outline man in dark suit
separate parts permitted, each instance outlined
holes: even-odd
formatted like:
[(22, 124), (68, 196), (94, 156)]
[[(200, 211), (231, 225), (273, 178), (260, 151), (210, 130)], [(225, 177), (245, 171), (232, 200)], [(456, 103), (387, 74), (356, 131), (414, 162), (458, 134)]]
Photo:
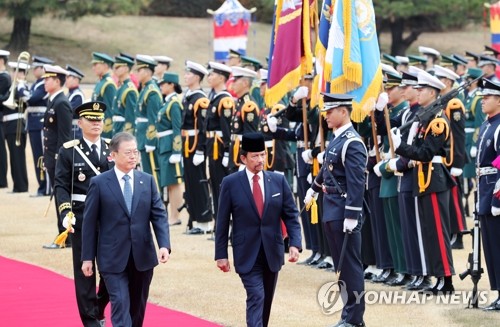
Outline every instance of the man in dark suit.
[(220, 194), (219, 208), (216, 224), (216, 233), (215, 256), (218, 268), (225, 272), (230, 272), (230, 264), (228, 258), (228, 239), (231, 215), (233, 220), (232, 235), (233, 254), (235, 269), (242, 281), (247, 293), (247, 305), (246, 316), (247, 326), (267, 326), (279, 270), (284, 263), (284, 245), (280, 218), (284, 221), (290, 241), (289, 256), (289, 262), (297, 262), (301, 246), (301, 234), (297, 210), (292, 193), (284, 176), (273, 172), (263, 171), (266, 156), (264, 137), (259, 133), (243, 134), (240, 160), (247, 168), (225, 177), (222, 182)]
[[(153, 269), (159, 262), (166, 263), (169, 257), (170, 244), (166, 210), (160, 197), (156, 183), (151, 175), (134, 170), (139, 154), (135, 137), (128, 133), (122, 132), (115, 135), (109, 145), (111, 156), (115, 162), (115, 168), (92, 178), (87, 194), (82, 229), (82, 271), (86, 277), (93, 276), (93, 265), (92, 260), (97, 259), (97, 264), (107, 286), (111, 304), (111, 318), (113, 326), (142, 326), (144, 318), (146, 303), (153, 274)], [(157, 258), (151, 231), (152, 224), (159, 247), (159, 253)]]

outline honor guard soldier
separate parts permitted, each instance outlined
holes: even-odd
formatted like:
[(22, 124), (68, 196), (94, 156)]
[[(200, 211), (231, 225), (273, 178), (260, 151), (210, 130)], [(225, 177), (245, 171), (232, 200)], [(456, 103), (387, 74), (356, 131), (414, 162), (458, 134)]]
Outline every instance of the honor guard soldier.
[(9, 51), (4, 50), (0, 50), (0, 188), (7, 188), (7, 158), (6, 145), (4, 133), (3, 114), (4, 107), (3, 102), (9, 98), (10, 94), (10, 90), (12, 81), (10, 75), (6, 69), (6, 67), (10, 53)]
[[(465, 114), (466, 152), (466, 162), (464, 168), (464, 181), (465, 211), (467, 216), (472, 216), (473, 208), (468, 205), (470, 196), (475, 185), (476, 174), (475, 163), (477, 151), (476, 143), (478, 139), (479, 129), (482, 124), (485, 120), (485, 115), (482, 110), (481, 103), (480, 89), (478, 86), (478, 81), (471, 83), (467, 90), (467, 96), (465, 100)], [(469, 68), (465, 77), (466, 80), (471, 80), (479, 78), (482, 74), (481, 69), (475, 68)]]
[(109, 300), (104, 280), (100, 277), (99, 290), (96, 295), (96, 280), (95, 275), (89, 278), (84, 276), (81, 267), (81, 248), (82, 244), (81, 235), (83, 214), (87, 192), (91, 178), (113, 167), (107, 142), (100, 137), (103, 127), (104, 113), (107, 107), (104, 103), (90, 101), (75, 108), (75, 114), (79, 117), (78, 124), (82, 131), (82, 137), (67, 142), (60, 148), (55, 171), (55, 181), (54, 190), (57, 201), (59, 203), (58, 212), (63, 225), (66, 229), (71, 228), (72, 259), (76, 298), (81, 321), (84, 326), (100, 327), (104, 325), (104, 310)]
[(96, 84), (92, 96), (92, 101), (99, 101), (105, 103), (108, 109), (105, 113), (104, 125), (102, 137), (111, 139), (113, 131), (113, 120), (112, 122), (113, 112), (112, 107), (117, 88), (112, 76), (111, 68), (113, 67), (114, 61), (109, 55), (103, 53), (93, 52), (92, 55), (92, 69), (98, 78), (99, 80)]
[(479, 58), (478, 66), (482, 71), (485, 79), (488, 79), (494, 82), (498, 82), (498, 79), (496, 75), (496, 65), (498, 64), (498, 60), (492, 56), (486, 55), (480, 55)]
[(53, 60), (39, 56), (33, 56), (33, 60), (31, 65), (33, 74), (36, 80), (31, 86), (31, 88), (25, 92), (25, 101), (28, 105), (27, 110), (27, 115), (26, 128), (28, 132), (31, 149), (32, 151), (38, 187), (35, 196), (41, 196), (50, 195), (51, 189), (43, 170), (43, 151), (42, 130), (44, 125), (43, 120), (47, 107), (48, 94), (45, 90), (44, 85), (45, 81), (43, 77), (44, 71), (43, 65), (48, 64), (50, 65), (54, 63)]
[(403, 71), (407, 71), (408, 70), (409, 62), (409, 58), (405, 56), (395, 56), (396, 60), (398, 60), (399, 63), (396, 69), (399, 74), (402, 74)]
[(410, 55), (408, 56), (409, 60), (409, 66), (412, 66), (422, 70), (425, 70), (426, 68), (427, 58), (426, 58), (422, 56), (412, 55)]
[(251, 88), (254, 80), (258, 77), (256, 72), (247, 68), (237, 67), (232, 67), (232, 72), (234, 80), (232, 87), (233, 90), (237, 96), (236, 107), (236, 111), (233, 117), (232, 126), (233, 141), (232, 146), (232, 155), (230, 155), (230, 166), (231, 170), (235, 170), (240, 164), (239, 148), (242, 135), (246, 133), (258, 131), (260, 111), (257, 104), (250, 95)]
[(173, 61), (173, 59), (167, 56), (152, 56), (153, 58), (157, 63), (155, 67), (153, 78), (158, 84), (162, 79), (164, 75), (164, 73), (168, 71)]
[[(43, 66), (45, 73), (43, 76), (45, 80), (44, 85), (46, 91), (49, 95), (48, 103), (44, 118), (44, 126), (43, 130), (44, 140), (43, 164), (48, 176), (48, 182), (52, 190), (54, 181), (56, 161), (59, 149), (63, 144), (71, 139), (71, 135), (73, 111), (66, 95), (64, 94), (63, 89), (68, 72), (59, 66), (47, 65)], [(57, 225), (59, 234), (65, 230), (61, 221), (57, 215)], [(64, 247), (53, 243), (49, 245), (43, 245), (47, 249), (58, 249)], [(58, 210), (58, 203), (57, 198), (55, 200), (56, 210)], [(68, 240), (66, 247), (70, 244)]]
[[(238, 51), (231, 49), (229, 49), (229, 51), (226, 64), (230, 67), (239, 66), (241, 65), (241, 55)], [(232, 89), (232, 85), (234, 81), (234, 77), (231, 75), (226, 83), (226, 87), (229, 93), (236, 99), (237, 97), (233, 90)]]
[(206, 155), (208, 158), (208, 164), (212, 197), (212, 201), (214, 210), (214, 217), (217, 217), (219, 198), (219, 190), (222, 180), (229, 172), (229, 158), (231, 139), (231, 123), (233, 115), (235, 111), (235, 104), (231, 95), (226, 89), (226, 83), (231, 73), (231, 67), (215, 62), (209, 62), (209, 72), (207, 81), (212, 90), (210, 97), (210, 102), (207, 113), (206, 122), (206, 134), (207, 138), (206, 145)]
[(476, 205), (477, 215), (480, 221), (484, 255), (488, 273), (490, 289), (499, 292), (499, 297), (492, 303), (483, 310), (489, 311), (500, 311), (500, 257), (498, 254), (500, 250), (500, 239), (498, 235), (500, 228), (500, 220), (498, 219), (500, 214), (500, 198), (499, 193), (500, 187), (498, 165), (492, 162), (499, 162), (500, 150), (500, 142), (499, 138), (500, 128), (500, 83), (487, 79), (483, 79), (482, 102), (482, 109), (488, 119), (481, 126), (477, 143), (477, 153), (476, 162), (478, 183), (477, 188), (477, 201)]
[(428, 47), (423, 46), (419, 46), (418, 49), (419, 53), (421, 53), (423, 57), (427, 59), (426, 62), (426, 69), (433, 69), (434, 65), (438, 64), (440, 61), (441, 56), (440, 52), (435, 49)]
[(159, 187), (159, 172), (158, 159), (156, 149), (158, 140), (156, 133), (156, 123), (159, 111), (163, 102), (161, 93), (159, 87), (152, 78), (156, 62), (151, 56), (143, 55), (137, 55), (136, 60), (136, 68), (138, 72), (138, 79), (141, 86), (141, 91), (138, 100), (135, 113), (136, 117), (136, 130), (138, 149), (141, 154), (141, 167), (143, 171), (153, 175)]
[(182, 104), (178, 95), (182, 93), (182, 89), (179, 83), (179, 77), (177, 74), (168, 72), (163, 75), (162, 79), (158, 81), (162, 94), (165, 98), (165, 102), (158, 113), (158, 117), (156, 125), (158, 141), (159, 164), (160, 170), (160, 187), (164, 189), (164, 194), (168, 194), (168, 200), (170, 207), (168, 218), (169, 220), (169, 225), (177, 225), (181, 224), (178, 209), (182, 207), (182, 199), (183, 169), (181, 153), (182, 149), (181, 129), (182, 123)]
[[(339, 272), (339, 287), (344, 288), (347, 295), (347, 300), (342, 312), (342, 319), (336, 326), (341, 327), (364, 326), (363, 316), (365, 309), (364, 295), (357, 298), (354, 294), (362, 294), (364, 290), (364, 273), (361, 258), (361, 228), (363, 221), (363, 192), (365, 184), (365, 174), (367, 159), (367, 152), (363, 142), (350, 121), (350, 116), (352, 109), (352, 96), (347, 95), (323, 93), (324, 107), (322, 111), (326, 111), (326, 119), (329, 128), (335, 130), (333, 137), (325, 151), (324, 163), (320, 172), (306, 193), (304, 203), (308, 203), (320, 192), (324, 192), (322, 221), (327, 239), (328, 238), (335, 267), (340, 268)], [(342, 256), (344, 265), (339, 267), (339, 261)], [(344, 239), (347, 244), (343, 247)]]
[[(185, 171), (184, 177), (185, 181), (185, 199), (189, 215), (188, 228), (188, 234), (203, 234), (212, 230), (210, 223), (212, 220), (212, 211), (207, 182), (205, 159), (205, 151), (206, 137), (204, 127), (209, 101), (205, 93), (201, 88), (201, 83), (204, 77), (208, 72), (206, 68), (200, 64), (190, 61), (186, 61), (185, 66), (184, 82), (188, 88), (185, 94), (182, 102), (184, 110), (183, 111), (182, 123), (183, 159)], [(193, 222), (197, 223), (196, 227), (193, 226)]]
[[(252, 97), (257, 104), (259, 108), (263, 108), (265, 105), (264, 98), (260, 93), (260, 85), (258, 80), (256, 79), (253, 83), (250, 92), (251, 97)], [(262, 64), (257, 59), (247, 56), (242, 56), (241, 58), (242, 64), (240, 65), (244, 68), (248, 68), (258, 73), (262, 67)]]
[[(131, 71), (129, 77), (132, 82), (138, 90), (139, 91), (140, 91), (139, 86), (139, 84), (137, 76), (133, 71)], [(131, 55), (124, 52), (120, 52), (119, 55), (119, 56), (124, 57), (129, 59), (133, 62), (135, 62), (135, 57)]]
[(115, 75), (118, 79), (119, 87), (113, 100), (113, 135), (119, 132), (126, 132), (134, 134), (135, 124), (135, 110), (137, 105), (138, 93), (136, 86), (130, 79), (130, 72), (134, 64), (134, 61), (125, 56), (116, 56), (115, 58), (114, 71)]
[(66, 83), (65, 85), (68, 89), (68, 99), (74, 112), (73, 117), (73, 126), (72, 135), (74, 139), (81, 138), (81, 130), (78, 125), (78, 121), (79, 117), (76, 114), (75, 109), (85, 102), (85, 97), (80, 87), (81, 80), (85, 75), (81, 71), (76, 68), (66, 64), (66, 69), (69, 74), (66, 79)]
[[(441, 110), (429, 119), (413, 124), (409, 133), (416, 136), (414, 141), (403, 143), (399, 129), (394, 128), (390, 131), (396, 153), (400, 155), (415, 161), (416, 167), (413, 171), (414, 180), (413, 189), (413, 195), (417, 197), (418, 219), (422, 228), (423, 246), (425, 250), (427, 275), (437, 277), (436, 284), (432, 287), (423, 290), (435, 294), (449, 294), (453, 292), (452, 276), (454, 271), (450, 240), (450, 215), (449, 210), (450, 190), (455, 184), (444, 164), (450, 136), (450, 129), (449, 122), (444, 112)], [(418, 73), (418, 103), (425, 108), (436, 100), (440, 92), (445, 86), (440, 80), (426, 72), (422, 71)]]
[(465, 51), (465, 57), (467, 60), (467, 67), (470, 68), (478, 68), (479, 59), (480, 55), (478, 54), (467, 51)]

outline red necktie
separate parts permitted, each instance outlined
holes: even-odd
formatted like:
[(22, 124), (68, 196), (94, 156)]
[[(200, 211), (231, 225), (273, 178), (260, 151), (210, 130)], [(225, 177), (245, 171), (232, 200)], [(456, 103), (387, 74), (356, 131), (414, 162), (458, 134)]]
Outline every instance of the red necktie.
[(257, 174), (253, 176), (253, 195), (256, 206), (259, 213), (259, 215), (262, 219), (262, 216), (264, 205), (263, 197), (261, 188), (258, 181), (260, 177)]

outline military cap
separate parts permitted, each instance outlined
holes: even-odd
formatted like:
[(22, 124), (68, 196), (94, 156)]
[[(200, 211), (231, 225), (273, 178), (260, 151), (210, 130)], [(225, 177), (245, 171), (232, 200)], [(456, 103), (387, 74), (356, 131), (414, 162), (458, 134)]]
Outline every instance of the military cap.
[(103, 63), (108, 65), (111, 66), (114, 64), (114, 59), (105, 53), (93, 52), (92, 55), (92, 59), (91, 63), (93, 64), (98, 63)]
[(424, 55), (429, 55), (434, 56), (438, 58), (440, 57), (440, 52), (432, 48), (423, 46), (419, 46), (418, 49), (419, 53), (423, 54)]
[(405, 72), (402, 72), (401, 86), (414, 86), (418, 84), (418, 79), (417, 74), (412, 73), (404, 71)]
[(433, 76), (427, 72), (423, 71), (422, 71), (420, 72), (419, 72), (417, 77), (418, 79), (418, 84), (414, 87), (416, 88), (429, 87), (439, 90), (439, 91), (445, 88), (445, 84), (440, 81), (437, 77)]
[(153, 56), (153, 57), (157, 62), (158, 63), (169, 65), (170, 65), (173, 60), (173, 59), (167, 56)]
[(66, 76), (70, 73), (68, 71), (57, 65), (54, 65), (46, 64), (42, 66), (45, 72), (43, 76), (42, 74), (42, 78), (52, 77), (61, 76)]
[(481, 95), (493, 95), (500, 96), (500, 84), (489, 79), (482, 79), (483, 88), (482, 89)]
[(396, 66), (400, 64), (400, 63), (394, 56), (384, 53), (382, 55), (382, 62), (386, 64), (393, 64), (391, 65)]
[(308, 73), (303, 76), (305, 80), (310, 80), (314, 79), (315, 75), (314, 72), (310, 72), (312, 73)]
[(268, 79), (268, 70), (266, 69), (260, 69), (259, 72), (261, 83), (266, 83)]
[(256, 71), (263, 67), (259, 60), (258, 60), (255, 58), (247, 56), (241, 56), (242, 65), (243, 67), (250, 66), (254, 67)]
[(10, 53), (9, 51), (0, 49), (0, 57), (7, 57), (11, 54)]
[(409, 58), (405, 56), (395, 56), (396, 60), (398, 61), (400, 65), (408, 65), (409, 63)]
[(469, 78), (475, 79), (478, 78), (483, 75), (483, 73), (481, 69), (477, 68), (468, 68), (468, 69), (464, 77)]
[(147, 55), (138, 54), (135, 59), (136, 65), (136, 67), (138, 70), (142, 68), (147, 68), (153, 71), (157, 64), (156, 60), (151, 56)]
[(456, 59), (456, 60), (460, 62), (461, 65), (467, 65), (468, 61), (469, 60), (465, 57), (457, 54), (452, 54), (452, 57)]
[(50, 65), (54, 64), (54, 61), (45, 57), (37, 56), (33, 56), (32, 65), (32, 67), (42, 67), (47, 64)]
[(385, 75), (385, 73), (389, 73), (389, 72), (394, 74), (398, 74), (397, 70), (392, 66), (387, 64), (381, 63), (382, 69), (382, 71)]
[(241, 57), (241, 53), (239, 51), (231, 49), (230, 48), (228, 54), (227, 59), (232, 58), (239, 58)]
[(70, 65), (66, 65), (66, 70), (68, 71), (68, 75), (71, 76), (73, 76), (80, 79), (80, 80), (85, 76), (83, 72), (82, 72), (76, 68)]
[(119, 54), (121, 57), (125, 57), (133, 61), (135, 60), (135, 57), (129, 54), (124, 52), (120, 52)]
[(408, 71), (411, 73), (416, 75), (417, 77), (419, 72), (424, 72), (424, 70), (414, 66), (409, 66)]
[(185, 70), (189, 72), (191, 72), (201, 77), (202, 78), (206, 75), (208, 74), (208, 70), (202, 65), (198, 63), (191, 61), (187, 60), (185, 63)]
[(415, 65), (422, 64), (424, 65), (427, 61), (428, 60), (424, 57), (415, 55), (410, 55), (408, 56), (409, 60), (409, 65)]
[(89, 120), (97, 120), (101, 121), (104, 120), (104, 112), (107, 108), (105, 103), (97, 101), (91, 101), (82, 104), (76, 108), (75, 109), (75, 114), (80, 118), (85, 118)]
[(475, 61), (479, 61), (480, 54), (479, 56), (478, 54), (467, 51), (465, 53), (465, 59), (466, 57), (468, 61), (474, 60)]
[(242, 139), (241, 147), (243, 151), (250, 152), (260, 152), (265, 151), (265, 143), (263, 134), (258, 132), (250, 132), (252, 133), (247, 133), (243, 134)]
[(235, 78), (240, 77), (257, 78), (258, 76), (256, 72), (250, 69), (236, 66), (232, 67), (232, 73)]
[(213, 72), (224, 76), (228, 79), (232, 71), (230, 67), (224, 64), (212, 61), (210, 61), (208, 67), (209, 72)]
[(327, 111), (338, 107), (345, 106), (351, 107), (352, 105), (353, 96), (346, 94), (334, 94), (322, 92), (321, 93), (323, 96), (323, 101), (324, 105), (321, 111)]
[(393, 72), (387, 72), (386, 75), (387, 80), (386, 80), (385, 84), (386, 88), (390, 88), (394, 87), (399, 86), (401, 85), (402, 77), (401, 75), (392, 73)]
[(480, 55), (479, 58), (478, 67), (481, 67), (489, 64), (493, 65), (497, 65), (498, 64), (498, 60), (495, 58), (491, 56), (484, 55)]
[(485, 50), (483, 52), (484, 55), (492, 56), (497, 57), (499, 54), (500, 56), (500, 51), (492, 47), (486, 45), (484, 46)]
[(462, 65), (466, 65), (466, 62), (465, 64), (461, 61), (457, 59), (452, 56), (444, 55), (442, 55), (441, 62), (441, 66), (446, 67)]
[(21, 70), (28, 70), (30, 67), (30, 65), (24, 62), (8, 62), (8, 66), (12, 68), (17, 68), (17, 67)]
[(162, 85), (164, 83), (170, 83), (174, 84), (174, 91), (179, 94), (182, 93), (182, 89), (179, 83), (179, 75), (175, 73), (169, 72), (165, 72), (160, 80), (158, 81), (159, 85)]
[(134, 60), (126, 56), (120, 55), (119, 56), (115, 56), (115, 62), (114, 67), (118, 67), (127, 65), (130, 68), (132, 68), (135, 62), (134, 61)]
[(434, 75), (439, 78), (445, 78), (449, 79), (453, 81), (456, 81), (460, 76), (454, 72), (449, 69), (438, 65), (434, 65)]

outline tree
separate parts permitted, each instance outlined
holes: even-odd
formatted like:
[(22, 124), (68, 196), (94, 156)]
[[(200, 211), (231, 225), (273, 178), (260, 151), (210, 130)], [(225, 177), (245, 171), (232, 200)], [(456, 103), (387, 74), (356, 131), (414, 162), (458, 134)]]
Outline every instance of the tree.
[(389, 30), (392, 38), (390, 53), (393, 55), (405, 55), (406, 51), (418, 38), (423, 32), (438, 31), (454, 28), (461, 28), (471, 22), (476, 22), (480, 20), (482, 16), (484, 0), (373, 0), (374, 4), (379, 32)]
[(18, 52), (29, 48), (29, 42), (32, 18), (46, 14), (52, 14), (55, 18), (75, 20), (85, 15), (94, 14), (110, 15), (117, 14), (129, 14), (138, 13), (141, 8), (149, 3), (149, 0), (108, 0), (104, 1), (96, 0), (80, 0), (76, 1), (72, 0), (4, 0), (0, 2), (0, 10), (7, 12), (8, 16), (13, 18), (13, 29), (11, 33), (10, 40), (5, 48)]

